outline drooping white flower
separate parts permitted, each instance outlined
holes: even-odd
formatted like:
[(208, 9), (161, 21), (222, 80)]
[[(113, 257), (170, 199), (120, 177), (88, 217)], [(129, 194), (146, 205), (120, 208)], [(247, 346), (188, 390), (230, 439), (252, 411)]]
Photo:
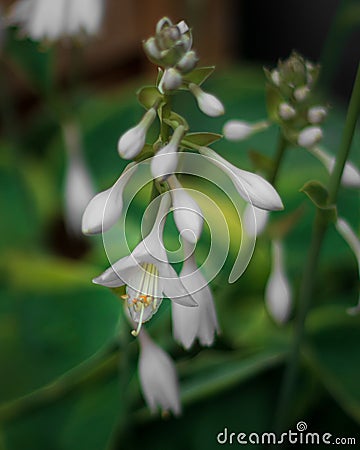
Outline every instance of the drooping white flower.
[(58, 0), (54, 1), (44, 0), (18, 0), (13, 6), (9, 16), (9, 23), (20, 26), (23, 34), (35, 40), (47, 39), (50, 40), (56, 40), (63, 37), (70, 37), (85, 33), (90, 35), (98, 33), (102, 21), (104, 6), (103, 0)]
[(154, 108), (150, 108), (144, 115), (140, 122), (134, 127), (125, 132), (120, 138), (118, 142), (118, 151), (121, 157), (125, 159), (133, 159), (140, 153), (143, 148), (145, 144), (146, 135), (148, 130), (152, 124), (156, 116), (156, 111)]
[(182, 83), (182, 77), (178, 70), (172, 67), (165, 69), (162, 79), (159, 86), (159, 90), (161, 91), (174, 90), (180, 87)]
[(93, 280), (94, 283), (109, 287), (118, 287), (126, 285), (126, 295), (123, 297), (126, 301), (132, 320), (139, 324), (137, 330), (132, 333), (137, 336), (143, 322), (148, 321), (158, 309), (165, 295), (173, 301), (188, 306), (197, 306), (183, 285), (172, 266), (169, 264), (162, 238), (166, 215), (169, 211), (170, 195), (166, 192), (162, 196), (156, 219), (153, 227), (149, 234), (137, 245), (130, 255), (122, 258), (116, 262), (102, 274)]
[(323, 135), (322, 129), (319, 127), (313, 126), (309, 126), (305, 128), (299, 133), (297, 142), (299, 146), (304, 147), (309, 149), (319, 142), (322, 139)]
[(198, 308), (188, 308), (178, 304), (172, 303), (172, 314), (173, 334), (175, 339), (182, 344), (184, 348), (189, 349), (193, 344), (197, 337), (201, 345), (206, 346), (210, 346), (214, 343), (215, 334), (220, 332), (219, 326), (212, 294), (207, 282), (196, 264), (194, 253), (192, 252), (193, 247), (183, 240), (185, 256), (185, 260), (180, 274), (180, 278), (187, 289), (192, 295), (198, 304)]
[(295, 99), (300, 102), (304, 101), (308, 96), (310, 92), (310, 90), (308, 86), (302, 86), (296, 89), (295, 88), (294, 95)]
[[(348, 244), (352, 251), (353, 251), (356, 258), (358, 267), (359, 277), (360, 279), (360, 239), (356, 234), (347, 221), (339, 217), (335, 224), (336, 228), (339, 233), (344, 239)], [(356, 314), (360, 313), (360, 293), (359, 298), (358, 304), (354, 307), (347, 310), (349, 314)]]
[(174, 220), (177, 227), (183, 238), (193, 243), (197, 242), (201, 234), (203, 226), (203, 215), (201, 209), (197, 203), (186, 190), (185, 190), (177, 179), (175, 175), (173, 175), (168, 178), (168, 183), (171, 188), (170, 192), (172, 201), (172, 208), (174, 216)]
[(288, 320), (292, 306), (292, 297), (290, 285), (287, 277), (285, 273), (283, 258), (283, 246), (281, 242), (276, 240), (272, 242), (272, 266), (270, 275), (265, 290), (265, 303), (270, 314), (276, 322), (280, 324), (284, 323)]
[(322, 106), (314, 106), (308, 110), (307, 116), (309, 123), (314, 124), (318, 124), (322, 122), (325, 118), (327, 114), (327, 109)]
[(173, 362), (167, 353), (154, 343), (143, 328), (139, 334), (140, 349), (139, 364), (139, 375), (142, 391), (145, 399), (152, 413), (156, 412), (159, 406), (163, 413), (172, 412), (176, 417), (181, 413), (181, 409), (178, 380), (176, 370)]
[(189, 89), (195, 97), (197, 101), (199, 109), (207, 115), (211, 117), (217, 117), (224, 114), (224, 107), (218, 98), (211, 94), (205, 92), (198, 86), (193, 83), (189, 83)]
[(284, 102), (279, 105), (279, 116), (284, 120), (289, 120), (295, 117), (296, 113), (296, 111), (292, 106), (287, 103)]
[(180, 124), (175, 130), (168, 144), (158, 151), (151, 161), (151, 171), (154, 178), (163, 181), (170, 175), (176, 172), (177, 167), (179, 158), (178, 149), (181, 140), (184, 134), (184, 127)]
[(245, 233), (250, 237), (255, 237), (260, 235), (264, 230), (268, 222), (269, 216), (269, 211), (262, 209), (257, 208), (251, 204), (249, 202), (245, 209), (244, 213), (242, 217), (242, 222)]
[(131, 162), (112, 187), (99, 193), (91, 199), (86, 208), (82, 218), (82, 232), (87, 235), (90, 235), (105, 232), (113, 226), (119, 218), (122, 212), (123, 204), (123, 192), (129, 180), (137, 168)]
[(255, 207), (271, 211), (272, 210), (279, 210), (283, 209), (283, 205), (280, 196), (272, 185), (259, 175), (237, 168), (208, 147), (201, 147), (197, 150), (202, 154), (209, 157), (210, 161), (225, 172), (230, 178), (239, 194), (248, 202), (252, 203)]
[(69, 231), (75, 235), (81, 235), (81, 223), (83, 213), (88, 203), (94, 194), (94, 185), (85, 161), (84, 159), (79, 130), (76, 125), (71, 122), (63, 126), (63, 133), (67, 155), (67, 166), (64, 185), (65, 203), (65, 222)]
[[(350, 188), (360, 188), (360, 171), (350, 162), (346, 162), (343, 172), (342, 176), (341, 181), (342, 186)], [(309, 152), (317, 158), (324, 166), (331, 175), (336, 161), (335, 157), (329, 154), (322, 148), (318, 146), (311, 147), (313, 148), (308, 148)]]
[(268, 122), (264, 121), (252, 124), (248, 122), (244, 121), (236, 120), (231, 120), (226, 122), (223, 128), (223, 133), (226, 139), (233, 141), (240, 141), (246, 139), (252, 135), (253, 133), (261, 131), (265, 129), (269, 126)]

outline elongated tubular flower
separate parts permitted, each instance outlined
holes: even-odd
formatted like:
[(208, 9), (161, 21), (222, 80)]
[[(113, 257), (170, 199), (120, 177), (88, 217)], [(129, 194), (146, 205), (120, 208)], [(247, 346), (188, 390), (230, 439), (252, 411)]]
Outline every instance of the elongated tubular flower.
[[(339, 217), (335, 224), (336, 228), (339, 233), (348, 244), (352, 251), (353, 251), (356, 258), (358, 267), (359, 277), (360, 279), (360, 238), (356, 235), (354, 231), (345, 219)], [(347, 310), (349, 314), (356, 314), (360, 313), (360, 294), (359, 299), (357, 306), (356, 306)]]
[(68, 229), (73, 235), (81, 235), (81, 222), (83, 213), (88, 203), (94, 194), (94, 187), (93, 182), (85, 161), (82, 148), (80, 133), (78, 127), (73, 123), (69, 123), (63, 126), (63, 133), (67, 155), (67, 166), (64, 189), (65, 199), (65, 222)]
[(155, 156), (152, 158), (151, 165), (151, 170), (153, 177), (161, 181), (163, 181), (170, 175), (176, 172), (177, 167), (179, 158), (178, 150), (180, 142), (184, 134), (184, 127), (180, 124), (175, 130), (170, 140), (170, 142), (157, 152)]
[(243, 227), (246, 234), (250, 237), (255, 237), (260, 235), (264, 230), (268, 222), (269, 218), (269, 211), (262, 209), (257, 208), (251, 204), (249, 202), (245, 209), (242, 219)]
[(196, 302), (187, 291), (173, 268), (168, 261), (162, 238), (166, 215), (169, 210), (170, 202), (170, 195), (166, 193), (162, 195), (157, 216), (153, 227), (149, 234), (138, 244), (131, 254), (119, 260), (99, 276), (94, 279), (94, 283), (109, 287), (118, 287), (126, 285), (126, 293), (123, 297), (127, 304), (132, 320), (138, 324), (138, 328), (132, 335), (137, 335), (143, 322), (148, 321), (158, 309), (164, 296), (185, 306), (197, 306)]
[(280, 210), (284, 208), (280, 197), (272, 185), (259, 175), (237, 168), (208, 147), (199, 147), (198, 149), (200, 153), (208, 157), (212, 163), (221, 169), (229, 176), (240, 196), (246, 201), (251, 203), (258, 208), (268, 210)]
[(121, 157), (125, 159), (133, 159), (140, 153), (143, 148), (145, 144), (146, 135), (148, 130), (152, 124), (156, 116), (156, 111), (154, 108), (150, 108), (144, 115), (140, 122), (134, 127), (125, 132), (120, 138), (118, 142), (118, 151)]
[(180, 278), (187, 289), (192, 295), (198, 304), (198, 308), (188, 308), (178, 304), (172, 303), (172, 315), (173, 333), (174, 337), (184, 348), (189, 349), (193, 344), (197, 337), (201, 345), (206, 346), (210, 346), (214, 343), (215, 334), (220, 332), (213, 297), (207, 282), (196, 264), (193, 248), (187, 241), (183, 239), (183, 244), (185, 255), (185, 260), (180, 274)]
[(218, 98), (211, 94), (205, 92), (197, 85), (193, 83), (189, 83), (189, 89), (197, 100), (198, 106), (201, 111), (207, 115), (211, 117), (217, 117), (224, 114), (224, 107)]
[(265, 303), (270, 314), (276, 322), (280, 324), (285, 323), (288, 319), (291, 311), (292, 303), (292, 296), (289, 282), (285, 273), (283, 258), (283, 247), (280, 241), (276, 240), (272, 242), (272, 267), (265, 291)]
[(191, 196), (182, 186), (174, 174), (168, 178), (168, 182), (171, 189), (170, 191), (172, 202), (172, 206), (175, 223), (182, 237), (192, 243), (196, 243), (201, 234), (203, 226), (203, 217), (202, 212), (196, 201)]
[[(350, 162), (346, 162), (343, 172), (341, 180), (341, 184), (345, 187), (354, 188), (360, 188), (360, 173), (358, 169)], [(318, 159), (324, 166), (331, 175), (335, 164), (335, 157), (328, 154), (325, 150), (318, 146), (311, 147), (307, 150)]]
[(47, 39), (50, 40), (56, 40), (63, 37), (68, 37), (75, 36), (83, 32), (87, 34), (96, 34), (100, 27), (103, 15), (104, 5), (103, 0), (58, 0), (54, 1), (44, 0), (18, 0), (14, 5), (9, 16), (9, 23), (20, 26), (23, 34), (35, 40)]
[(152, 413), (155, 413), (158, 407), (162, 408), (163, 413), (172, 412), (176, 416), (180, 415), (181, 409), (178, 380), (176, 370), (173, 362), (167, 353), (154, 343), (147, 333), (142, 329), (139, 334), (140, 349), (139, 366), (139, 375), (142, 391), (145, 399)]
[(130, 178), (131, 178), (137, 167), (131, 162), (112, 187), (104, 191), (99, 193), (91, 199), (86, 208), (82, 218), (82, 232), (87, 235), (91, 235), (105, 232), (113, 226), (119, 218), (122, 212), (123, 204), (123, 192)]

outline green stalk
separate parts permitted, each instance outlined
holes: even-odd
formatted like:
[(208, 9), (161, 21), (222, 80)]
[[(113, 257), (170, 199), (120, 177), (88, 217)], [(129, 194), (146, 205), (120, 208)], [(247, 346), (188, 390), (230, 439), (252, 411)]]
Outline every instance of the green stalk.
[(269, 177), (269, 181), (275, 188), (275, 186), (280, 169), (286, 150), (287, 146), (287, 142), (280, 129), (280, 132), (278, 140), (278, 144), (274, 159), (274, 165), (273, 170)]
[[(322, 245), (329, 223), (328, 221), (324, 220), (320, 210), (318, 208), (314, 223), (310, 248), (303, 276), (299, 297), (299, 308), (295, 326), (295, 333), (293, 342), (287, 365), (285, 371), (275, 422), (275, 430), (278, 434), (285, 429), (288, 421), (290, 409), (293, 400), (299, 366), (301, 348), (305, 333), (306, 320), (311, 304), (315, 282), (315, 275), (317, 268)], [(328, 191), (328, 205), (335, 204), (340, 185), (343, 170), (349, 154), (357, 120), (360, 113), (360, 64), (359, 64), (357, 73), (348, 110), (344, 129), (341, 142), (334, 169), (330, 177)]]

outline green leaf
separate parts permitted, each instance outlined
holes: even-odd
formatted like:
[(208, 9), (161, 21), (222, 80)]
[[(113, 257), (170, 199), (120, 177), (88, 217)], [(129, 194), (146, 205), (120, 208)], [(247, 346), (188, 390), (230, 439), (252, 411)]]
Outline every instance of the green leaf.
[(337, 215), (336, 205), (328, 205), (328, 192), (324, 185), (318, 181), (314, 180), (306, 183), (299, 191), (304, 192), (315, 205), (321, 213), (324, 219), (331, 221), (336, 221)]
[(142, 88), (137, 92), (137, 94), (138, 100), (142, 106), (144, 106), (145, 109), (149, 109), (154, 106), (155, 103), (163, 98), (161, 94), (158, 89), (154, 86), (146, 86)]
[(204, 132), (200, 132), (198, 133), (190, 133), (185, 136), (184, 139), (185, 140), (193, 144), (201, 146), (207, 146), (219, 140), (223, 137), (222, 135), (217, 133)]
[(183, 79), (185, 86), (183, 84), (183, 88), (187, 88), (187, 84), (192, 83), (193, 83), (200, 86), (213, 72), (215, 70), (215, 66), (210, 66), (208, 67), (203, 67), (195, 69), (191, 72), (183, 76)]
[(183, 125), (185, 129), (186, 130), (190, 129), (188, 123), (185, 118), (178, 114), (173, 111), (172, 110), (169, 114), (168, 118), (164, 118), (163, 121), (174, 129), (178, 127), (179, 125)]

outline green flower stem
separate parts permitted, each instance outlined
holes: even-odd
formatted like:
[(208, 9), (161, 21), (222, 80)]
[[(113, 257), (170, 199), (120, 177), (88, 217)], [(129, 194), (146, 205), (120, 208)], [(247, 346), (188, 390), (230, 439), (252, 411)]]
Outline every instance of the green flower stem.
[(280, 169), (287, 147), (287, 141), (280, 130), (279, 138), (278, 139), (278, 143), (274, 159), (274, 164), (272, 172), (269, 177), (269, 181), (275, 188), (275, 186)]
[[(299, 307), (295, 327), (294, 339), (285, 372), (284, 379), (280, 396), (278, 409), (276, 414), (275, 431), (278, 433), (285, 429), (287, 424), (296, 386), (297, 373), (298, 373), (301, 348), (305, 333), (306, 318), (310, 308), (312, 299), (315, 281), (315, 275), (317, 268), (321, 249), (329, 223), (324, 220), (320, 210), (318, 208), (314, 223), (310, 248), (303, 276), (299, 297)], [(351, 98), (348, 109), (344, 130), (334, 169), (330, 177), (328, 192), (328, 204), (333, 205), (336, 201), (343, 170), (349, 154), (356, 123), (360, 113), (360, 63), (358, 70)]]

